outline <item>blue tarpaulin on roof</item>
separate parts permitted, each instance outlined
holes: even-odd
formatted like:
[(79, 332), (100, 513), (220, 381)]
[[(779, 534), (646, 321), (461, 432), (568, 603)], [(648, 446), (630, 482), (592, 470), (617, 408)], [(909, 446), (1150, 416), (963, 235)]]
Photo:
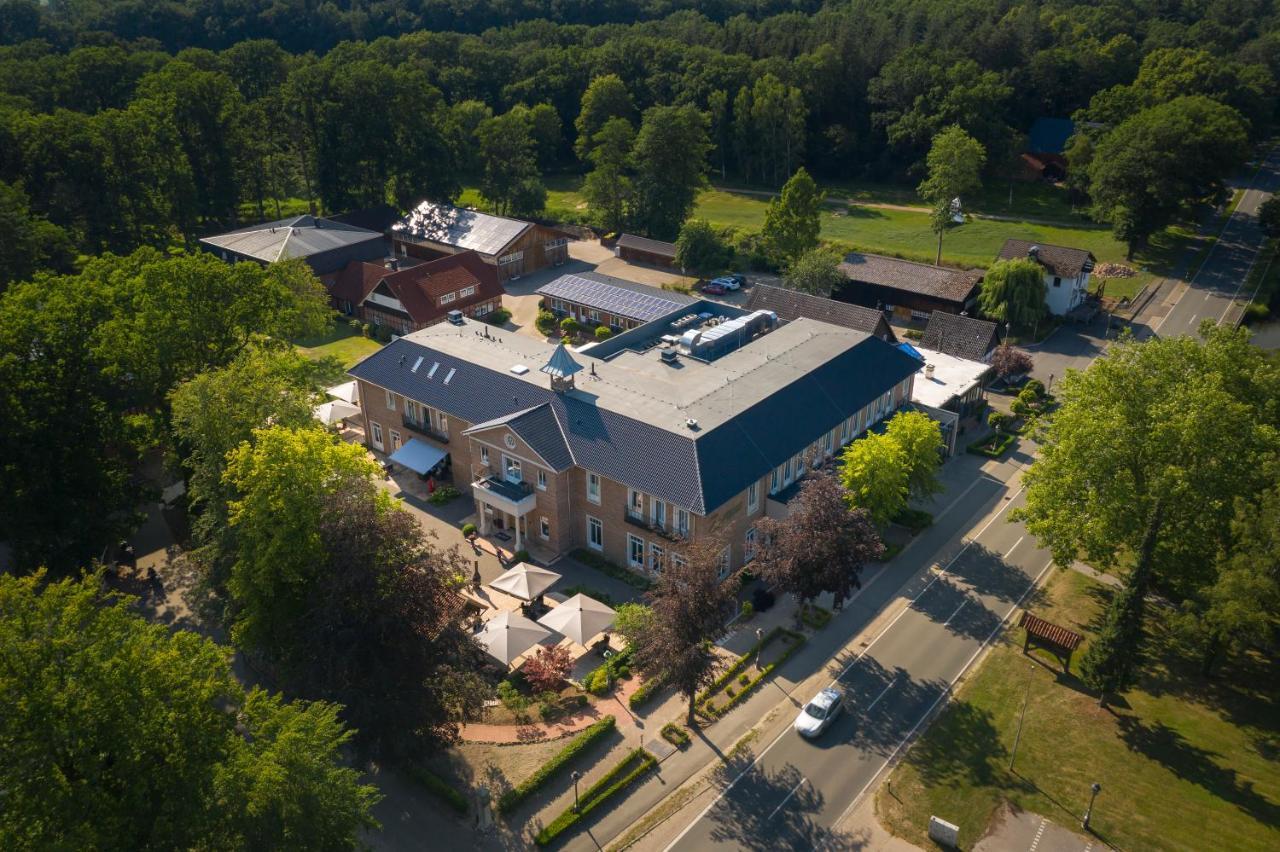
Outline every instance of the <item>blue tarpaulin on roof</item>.
[(925, 358), (917, 349), (907, 342), (903, 341), (898, 343), (897, 346), (900, 350), (920, 361), (925, 361)]
[(416, 439), (411, 439), (389, 458), (394, 463), (399, 464), (419, 474), (425, 474), (432, 470), (438, 463), (446, 457), (446, 452)]

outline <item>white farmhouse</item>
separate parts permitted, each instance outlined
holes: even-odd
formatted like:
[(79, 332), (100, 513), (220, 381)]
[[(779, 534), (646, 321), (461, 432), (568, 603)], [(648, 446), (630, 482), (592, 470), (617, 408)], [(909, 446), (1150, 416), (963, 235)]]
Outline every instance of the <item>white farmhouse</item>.
[(1046, 307), (1053, 315), (1065, 315), (1083, 303), (1087, 296), (1089, 278), (1095, 264), (1095, 257), (1088, 251), (1066, 247), (1033, 243), (1025, 240), (1009, 239), (1004, 244), (998, 255), (999, 260), (1027, 258), (1039, 263), (1045, 269)]

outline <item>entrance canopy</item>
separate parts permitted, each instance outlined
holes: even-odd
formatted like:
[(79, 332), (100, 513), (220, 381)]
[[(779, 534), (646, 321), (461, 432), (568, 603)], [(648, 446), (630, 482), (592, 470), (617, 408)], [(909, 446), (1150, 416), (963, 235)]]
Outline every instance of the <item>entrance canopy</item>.
[(389, 460), (394, 463), (399, 464), (419, 474), (426, 474), (436, 467), (446, 456), (446, 452), (416, 439), (411, 439), (392, 455)]

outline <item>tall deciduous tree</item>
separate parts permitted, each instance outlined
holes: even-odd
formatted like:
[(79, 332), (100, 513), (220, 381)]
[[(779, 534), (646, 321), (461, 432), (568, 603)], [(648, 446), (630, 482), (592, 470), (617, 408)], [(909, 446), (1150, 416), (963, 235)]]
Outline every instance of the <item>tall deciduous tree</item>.
[(805, 169), (799, 168), (783, 186), (780, 196), (769, 201), (761, 236), (766, 248), (775, 259), (781, 262), (793, 261), (804, 253), (817, 247), (820, 228), (820, 213), (823, 195)]
[(1099, 142), (1089, 167), (1089, 187), (1095, 217), (1111, 223), (1116, 237), (1127, 244), (1129, 257), (1155, 233), (1167, 225), (1185, 203), (1201, 199), (1221, 188), (1223, 178), (1243, 163), (1249, 151), (1245, 125), (1236, 110), (1203, 96), (1180, 97), (1137, 113), (1114, 128)]
[(631, 154), (635, 141), (635, 132), (627, 118), (616, 117), (608, 119), (596, 134), (588, 157), (594, 168), (585, 178), (582, 191), (596, 221), (606, 232), (617, 233), (624, 229), (634, 197)]
[(30, 279), (37, 270), (44, 270), (63, 273), (71, 271), (75, 257), (74, 247), (70, 235), (63, 229), (30, 211), (28, 198), (21, 188), (0, 181), (0, 233), (5, 233), (5, 239), (0, 242), (0, 294), (11, 282)]
[(985, 316), (999, 323), (1011, 323), (1016, 326), (1028, 327), (1044, 315), (1047, 290), (1044, 275), (1044, 267), (1026, 257), (996, 261), (985, 273), (978, 297), (978, 305)]
[(1027, 506), (1016, 513), (1061, 566), (1081, 557), (1106, 570), (1115, 566), (1122, 551), (1138, 551), (1157, 500), (1162, 504), (1163, 520), (1153, 551), (1153, 580), (1176, 600), (1189, 597), (1213, 582), (1215, 557), (1229, 542), (1234, 500), (1238, 495), (1255, 494), (1270, 485), (1268, 461), (1280, 448), (1276, 410), (1280, 407), (1280, 371), (1248, 342), (1248, 331), (1217, 328), (1206, 322), (1203, 342), (1187, 337), (1144, 341), (1121, 340), (1083, 372), (1069, 372), (1055, 388), (1060, 406), (1044, 431), (1040, 455), (1026, 474)]
[(952, 125), (934, 136), (926, 161), (927, 177), (918, 187), (919, 195), (931, 205), (931, 224), (938, 237), (936, 264), (941, 263), (943, 233), (952, 219), (952, 201), (981, 188), (981, 172), (986, 160), (986, 149), (958, 125)]
[(908, 469), (908, 487), (912, 496), (923, 498), (940, 492), (942, 488), (937, 476), (944, 449), (940, 426), (937, 422), (921, 411), (900, 411), (888, 423), (884, 434), (902, 448)]
[(718, 230), (704, 219), (689, 219), (683, 225), (676, 240), (676, 263), (682, 270), (702, 276), (708, 276), (724, 270), (732, 260), (733, 250)]
[(764, 519), (756, 526), (762, 542), (757, 562), (761, 576), (778, 589), (794, 594), (802, 605), (825, 592), (833, 593), (836, 610), (840, 609), (853, 590), (860, 587), (860, 575), (863, 565), (883, 554), (883, 546), (867, 512), (849, 507), (846, 494), (832, 473), (815, 472), (803, 481), (789, 516), (785, 520)]
[(852, 442), (846, 447), (842, 456), (841, 479), (853, 505), (866, 511), (875, 524), (883, 527), (906, 506), (910, 487), (910, 467), (905, 452), (897, 442), (883, 434), (870, 434)]
[(635, 144), (633, 156), (636, 170), (634, 219), (641, 232), (659, 239), (673, 240), (693, 209), (698, 191), (705, 185), (706, 154), (709, 148), (706, 116), (691, 106), (658, 106), (646, 110)]
[(575, 123), (577, 138), (574, 149), (580, 159), (587, 160), (596, 143), (596, 136), (610, 119), (619, 118), (630, 122), (635, 112), (633, 101), (623, 81), (615, 74), (608, 74), (594, 78), (583, 93), (579, 113)]
[(499, 215), (534, 216), (540, 213), (545, 206), (546, 191), (541, 181), (537, 160), (537, 145), (532, 135), (527, 111), (513, 110), (505, 114), (482, 122), (477, 130), (483, 173), (480, 192)]
[(319, 532), (326, 499), (351, 479), (369, 479), (379, 470), (361, 446), (346, 444), (319, 427), (293, 429), (275, 425), (255, 431), (253, 442), (242, 444), (229, 454), (225, 477), (235, 496), (229, 505), (229, 521), (235, 529), (238, 551), (228, 587), (236, 607), (232, 632), (237, 645), (286, 658), (297, 645), (306, 641), (291, 630), (304, 611), (306, 590), (324, 563), (326, 553)]
[(838, 253), (827, 249), (815, 248), (806, 251), (793, 259), (786, 267), (784, 279), (788, 288), (803, 292), (828, 298), (834, 290), (844, 284), (848, 279), (840, 269), (841, 258)]
[(332, 705), (287, 703), (258, 691), (246, 694), (231, 673), (226, 651), (196, 634), (146, 622), (120, 599), (104, 599), (96, 578), (47, 584), (41, 574), (23, 579), (0, 577), (0, 686), (9, 703), (0, 720), (6, 754), (0, 769), (6, 804), (0, 818), (0, 840), (6, 847), (138, 849), (245, 848), (356, 848), (360, 829), (377, 827), (369, 812), (379, 795), (341, 763), (341, 748), (347, 737)]
[(699, 691), (714, 679), (719, 663), (712, 644), (734, 599), (735, 578), (720, 579), (725, 542), (716, 536), (708, 536), (691, 543), (665, 567), (649, 597), (653, 622), (641, 633), (635, 646), (637, 667), (648, 677), (662, 677), (688, 699), (688, 723), (694, 723), (695, 699)]

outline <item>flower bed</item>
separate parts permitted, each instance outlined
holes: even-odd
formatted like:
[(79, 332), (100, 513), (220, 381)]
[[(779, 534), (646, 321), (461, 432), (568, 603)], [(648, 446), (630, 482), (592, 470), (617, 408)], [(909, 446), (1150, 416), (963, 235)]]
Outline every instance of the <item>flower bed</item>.
[[(699, 695), (696, 701), (696, 712), (706, 719), (713, 721), (726, 714), (739, 704), (761, 684), (776, 668), (787, 660), (804, 642), (804, 635), (779, 627), (771, 632), (716, 680), (710, 688)], [(789, 645), (781, 656), (763, 667), (755, 677), (749, 677), (745, 684), (739, 677), (740, 690), (728, 685), (733, 677), (739, 675), (755, 655), (757, 648), (762, 649), (780, 635)], [(728, 699), (725, 703), (717, 705), (713, 699), (718, 695), (723, 688)]]
[(534, 841), (540, 846), (545, 846), (586, 817), (589, 813), (634, 782), (657, 765), (657, 760), (651, 753), (639, 748), (632, 751), (603, 777), (580, 795), (577, 809), (570, 807), (537, 834)]
[(673, 722), (669, 722), (661, 728), (660, 735), (667, 741), (678, 748), (685, 748), (691, 741), (689, 734), (684, 729)]
[(1013, 443), (1015, 436), (1011, 434), (997, 434), (975, 442), (968, 445), (967, 449), (969, 453), (998, 459)]
[(451, 784), (425, 768), (415, 765), (411, 765), (405, 770), (409, 777), (429, 792), (446, 803), (458, 813), (465, 815), (469, 808), (467, 798)]
[(498, 811), (504, 814), (508, 813), (550, 780), (571, 761), (594, 743), (613, 731), (616, 719), (612, 716), (606, 716), (582, 731), (563, 749), (522, 783), (502, 794), (498, 801)]
[(571, 552), (571, 557), (592, 568), (641, 590), (648, 590), (654, 585), (651, 581), (640, 575), (619, 566), (599, 555), (587, 549), (579, 548)]
[(631, 661), (632, 651), (630, 647), (610, 657), (607, 661), (587, 675), (583, 680), (583, 687), (588, 692), (594, 695), (602, 695), (606, 693), (611, 683), (615, 681), (629, 679), (631, 675)]

